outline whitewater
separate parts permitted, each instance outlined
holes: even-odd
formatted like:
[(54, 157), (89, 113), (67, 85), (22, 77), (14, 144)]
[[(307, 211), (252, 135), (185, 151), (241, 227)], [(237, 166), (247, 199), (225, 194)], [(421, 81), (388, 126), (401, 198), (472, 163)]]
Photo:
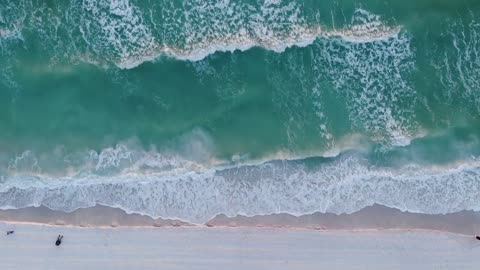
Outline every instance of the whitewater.
[[(478, 198), (480, 194), (480, 161), (473, 159), (442, 166), (422, 166), (407, 164), (397, 168), (375, 166), (358, 152), (348, 151), (334, 157), (313, 157), (297, 160), (274, 160), (250, 165), (226, 164), (209, 167), (174, 156), (163, 155), (157, 152), (133, 151), (123, 144), (113, 148), (105, 149), (92, 159), (96, 164), (88, 164), (67, 176), (51, 176), (47, 174), (18, 171), (8, 176), (2, 176), (0, 192), (0, 204), (2, 209), (15, 209), (43, 205), (55, 210), (70, 211), (99, 204), (123, 209), (128, 213), (138, 213), (157, 218), (169, 218), (202, 224), (219, 214), (230, 216), (243, 215), (250, 216), (286, 213), (298, 216), (317, 212), (338, 214), (355, 212), (365, 207), (378, 204), (416, 213), (441, 214), (467, 210), (480, 210)], [(25, 153), (15, 161), (17, 166), (32, 153)]]

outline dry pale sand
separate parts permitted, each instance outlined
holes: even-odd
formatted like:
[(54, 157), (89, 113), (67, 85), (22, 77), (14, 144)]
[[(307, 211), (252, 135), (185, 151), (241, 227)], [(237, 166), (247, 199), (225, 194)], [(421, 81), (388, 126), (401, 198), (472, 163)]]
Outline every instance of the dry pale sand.
[[(257, 269), (380, 269), (480, 269), (480, 242), (472, 237), (442, 232), (397, 230), (379, 231), (325, 231), (282, 229), (248, 228), (167, 227), (159, 228), (149, 227), (89, 228), (11, 223), (0, 223), (0, 230), (15, 229), (14, 235), (0, 235), (0, 269), (35, 269), (42, 270), (69, 269), (95, 270), (122, 269)], [(64, 240), (60, 248), (53, 245), (58, 234), (64, 234)]]

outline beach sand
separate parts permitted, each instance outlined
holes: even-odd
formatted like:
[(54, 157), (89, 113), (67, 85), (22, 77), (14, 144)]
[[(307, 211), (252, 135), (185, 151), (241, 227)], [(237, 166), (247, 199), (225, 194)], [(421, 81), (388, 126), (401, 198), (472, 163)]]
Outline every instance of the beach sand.
[[(14, 234), (0, 236), (0, 269), (70, 269), (95, 270), (122, 269), (309, 269), (479, 269), (480, 242), (472, 237), (437, 231), (379, 230), (351, 231), (323, 231), (292, 229), (252, 228), (165, 227), (161, 228), (149, 227), (89, 228), (1, 222), (0, 230), (15, 230)], [(58, 234), (64, 235), (63, 244), (57, 248), (54, 243)]]
[[(45, 207), (33, 207), (15, 210), (0, 210), (0, 227), (1, 231), (16, 230), (12, 235), (0, 235), (0, 269), (128, 269), (320, 269), (480, 269), (480, 243), (473, 235), (480, 232), (480, 212), (466, 211), (443, 215), (430, 215), (410, 213), (376, 205), (348, 215), (340, 215), (316, 213), (297, 217), (292, 215), (282, 214), (248, 217), (241, 216), (231, 217), (220, 215), (203, 224), (193, 224), (173, 219), (155, 219), (137, 214), (127, 214), (123, 210), (102, 206), (76, 210), (69, 213), (51, 210)], [(66, 236), (60, 248), (53, 245), (58, 234)]]
[[(405, 212), (399, 210), (378, 205), (374, 205), (351, 214), (336, 215), (329, 213), (316, 213), (308, 215), (295, 216), (287, 214), (277, 214), (248, 217), (243, 216), (229, 217), (220, 215), (199, 226), (220, 227), (258, 227), (281, 228), (294, 228), (320, 230), (355, 230), (388, 229), (413, 229), (436, 230), (467, 235), (480, 234), (480, 213), (472, 211), (463, 211), (455, 213), (430, 215)], [(152, 226), (159, 227), (170, 226), (174, 227), (181, 226), (193, 226), (194, 224), (174, 219), (154, 219), (150, 217), (137, 214), (128, 214), (120, 209), (103, 206), (96, 206), (91, 208), (79, 209), (69, 213), (51, 210), (45, 207), (32, 207), (14, 210), (0, 210), (0, 221), (38, 223), (54, 225), (68, 225), (86, 227), (93, 227), (106, 226), (110, 227), (127, 226)]]

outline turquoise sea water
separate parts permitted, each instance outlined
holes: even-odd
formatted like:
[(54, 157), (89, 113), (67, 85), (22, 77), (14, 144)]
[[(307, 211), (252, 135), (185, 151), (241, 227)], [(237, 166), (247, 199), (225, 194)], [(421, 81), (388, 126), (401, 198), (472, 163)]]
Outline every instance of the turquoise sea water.
[(156, 217), (174, 217), (194, 222), (203, 222), (218, 213), (255, 215), (281, 212), (299, 214), (317, 212), (350, 213), (375, 203), (415, 212), (442, 213), (471, 209), (480, 210), (480, 8), (480, 1), (446, 1), (432, 0), (410, 1), (286, 1), (278, 0), (220, 1), (102, 0), (64, 1), (0, 0), (0, 209), (43, 205), (65, 211), (102, 204)]

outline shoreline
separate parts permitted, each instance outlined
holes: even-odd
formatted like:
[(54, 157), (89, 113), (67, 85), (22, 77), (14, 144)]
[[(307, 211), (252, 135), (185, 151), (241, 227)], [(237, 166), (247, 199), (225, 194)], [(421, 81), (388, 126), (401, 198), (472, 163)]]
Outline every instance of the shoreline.
[(218, 215), (204, 224), (194, 224), (179, 220), (169, 219), (154, 219), (148, 216), (137, 214), (128, 214), (121, 209), (98, 205), (94, 207), (81, 209), (70, 212), (52, 210), (46, 207), (32, 207), (20, 209), (0, 210), (0, 222), (11, 224), (46, 225), (69, 227), (84, 227), (103, 228), (126, 227), (142, 228), (157, 227), (234, 228), (257, 228), (295, 230), (328, 231), (412, 231), (438, 231), (470, 236), (480, 234), (480, 212), (464, 211), (447, 214), (422, 214), (406, 212), (379, 205), (370, 206), (354, 213), (337, 215), (329, 213), (316, 213), (297, 217), (289, 214), (276, 214), (255, 216), (249, 217), (238, 215), (234, 217), (228, 217), (224, 215)]
[(386, 229), (382, 228), (358, 229), (320, 229), (296, 227), (270, 226), (260, 226), (256, 227), (244, 226), (220, 226), (195, 225), (173, 226), (165, 226), (161, 227), (155, 226), (88, 226), (66, 225), (49, 224), (32, 222), (4, 221), (0, 221), (0, 227), (9, 228), (13, 226), (27, 226), (40, 227), (63, 228), (73, 229), (114, 230), (133, 229), (146, 230), (155, 229), (153, 230), (170, 229), (181, 229), (204, 230), (210, 230), (214, 231), (218, 229), (226, 231), (239, 231), (243, 230), (262, 231), (275, 231), (279, 232), (283, 231), (288, 232), (312, 232), (335, 233), (406, 233), (433, 234), (437, 233), (440, 234), (456, 236), (464, 238), (473, 238), (478, 235), (469, 235), (442, 230), (415, 228), (410, 229), (400, 228), (390, 228)]

